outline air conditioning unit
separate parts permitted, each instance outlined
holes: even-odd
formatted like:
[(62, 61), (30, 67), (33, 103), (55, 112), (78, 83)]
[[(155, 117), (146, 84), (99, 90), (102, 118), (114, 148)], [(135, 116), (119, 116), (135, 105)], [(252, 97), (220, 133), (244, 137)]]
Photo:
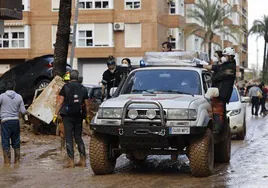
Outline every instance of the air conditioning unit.
[(167, 32), (167, 37), (169, 38), (173, 38), (174, 34), (173, 30), (171, 29), (170, 28)]
[(114, 23), (114, 31), (123, 31), (124, 29), (124, 23), (120, 23), (122, 22), (118, 23)]

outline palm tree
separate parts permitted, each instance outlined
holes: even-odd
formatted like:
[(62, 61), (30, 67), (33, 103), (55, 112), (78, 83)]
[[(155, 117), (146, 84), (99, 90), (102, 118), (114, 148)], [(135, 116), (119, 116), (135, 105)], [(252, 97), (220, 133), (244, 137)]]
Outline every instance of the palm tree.
[(237, 29), (232, 25), (225, 25), (223, 24), (224, 20), (228, 18), (231, 14), (232, 10), (232, 8), (230, 5), (220, 6), (221, 1), (219, 0), (211, 2), (211, 0), (197, 0), (199, 1), (195, 4), (196, 8), (197, 9), (191, 9), (188, 13), (188, 17), (197, 20), (201, 25), (202, 26), (195, 24), (189, 24), (188, 27), (192, 29), (189, 34), (195, 34), (196, 32), (200, 32), (204, 33), (204, 42), (202, 43), (207, 43), (208, 45), (208, 53), (210, 59), (211, 57), (211, 53), (212, 43), (213, 37), (217, 35), (218, 34), (223, 34), (228, 35), (235, 39), (235, 36), (232, 34), (237, 32)]
[(265, 43), (264, 47), (263, 64), (263, 70), (262, 77), (263, 81), (267, 72), (267, 68), (268, 55), (267, 51), (268, 35), (268, 16), (264, 15), (261, 20), (255, 20), (253, 23), (253, 25), (249, 31), (249, 35), (250, 34), (254, 35), (253, 34), (257, 35), (257, 37), (263, 37)]
[(53, 74), (55, 77), (57, 75), (62, 76), (65, 74), (66, 70), (67, 59), (68, 53), (69, 42), (70, 30), (70, 26), (71, 22), (70, 22), (72, 10), (72, 0), (60, 0), (59, 18), (58, 23), (58, 27), (56, 36), (56, 40), (54, 53), (54, 57)]

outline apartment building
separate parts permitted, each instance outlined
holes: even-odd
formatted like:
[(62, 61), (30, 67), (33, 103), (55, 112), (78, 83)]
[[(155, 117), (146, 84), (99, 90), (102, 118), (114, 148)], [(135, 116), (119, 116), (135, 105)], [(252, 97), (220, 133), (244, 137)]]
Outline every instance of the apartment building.
[[(125, 57), (129, 57), (134, 64), (139, 62), (146, 51), (161, 51), (161, 43), (168, 40), (171, 42), (174, 50), (204, 50), (202, 34), (198, 33), (190, 36), (186, 38), (187, 24), (195, 21), (187, 18), (187, 9), (194, 8), (196, 1), (192, 0), (80, 0), (79, 5), (79, 15), (76, 39), (75, 57), (73, 66), (81, 72), (84, 78), (84, 83), (97, 83), (101, 78), (101, 74), (106, 68), (106, 62), (108, 55), (112, 55), (116, 57), (118, 62)], [(32, 0), (23, 0), (23, 21), (5, 21), (5, 34), (0, 37), (0, 70), (2, 73), (13, 66), (27, 59), (47, 54), (53, 54), (54, 50), (53, 44), (55, 44), (58, 19), (59, 0), (44, 0), (40, 1)], [(219, 36), (213, 38), (213, 49), (219, 49), (228, 45), (234, 45), (239, 52), (239, 62), (246, 62), (246, 40), (235, 43), (226, 36)], [(236, 20), (235, 22), (240, 27), (242, 23), (246, 23), (247, 19), (246, 15), (242, 8), (247, 9), (247, 4), (242, 0), (235, 0), (231, 2), (224, 0), (222, 3), (231, 3), (235, 12), (230, 21)], [(73, 0), (73, 11), (75, 8), (75, 0)], [(245, 48), (241, 48), (243, 43)], [(72, 42), (70, 39), (70, 46)]]

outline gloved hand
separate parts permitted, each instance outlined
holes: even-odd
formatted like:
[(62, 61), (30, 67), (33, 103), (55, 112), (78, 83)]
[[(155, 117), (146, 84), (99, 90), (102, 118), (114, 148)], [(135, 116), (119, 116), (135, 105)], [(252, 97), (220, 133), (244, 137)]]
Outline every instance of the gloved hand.
[(55, 114), (52, 121), (54, 123), (56, 123), (58, 118), (58, 115)]
[(86, 124), (90, 124), (90, 116), (88, 116), (85, 118)]

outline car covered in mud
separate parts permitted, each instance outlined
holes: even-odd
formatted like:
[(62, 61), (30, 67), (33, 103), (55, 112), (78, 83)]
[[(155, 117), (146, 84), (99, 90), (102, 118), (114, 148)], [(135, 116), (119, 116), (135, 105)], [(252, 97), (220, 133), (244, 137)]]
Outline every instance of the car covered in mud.
[[(50, 83), (53, 78), (52, 72), (53, 70), (53, 66), (54, 56), (52, 55), (43, 55), (45, 56), (36, 57), (32, 59), (26, 61), (12, 68), (3, 74), (0, 78), (0, 93), (3, 93), (5, 90), (5, 83), (4, 85), (5, 80), (13, 79), (16, 83), (16, 87), (15, 88), (16, 92), (22, 95), (25, 104), (28, 106), (32, 103), (32, 100), (34, 96), (35, 90), (38, 89), (44, 88)], [(71, 66), (67, 64), (66, 69), (67, 71), (71, 71)]]
[(225, 126), (222, 132), (218, 132), (213, 124), (211, 109), (210, 98), (217, 95), (218, 90), (215, 88), (210, 88), (211, 82), (211, 74), (204, 69), (188, 66), (168, 66), (168, 61), (162, 66), (152, 66), (140, 68), (133, 71), (128, 75), (121, 88), (112, 89), (113, 98), (103, 102), (91, 124), (91, 128), (93, 132), (90, 143), (90, 161), (92, 170), (96, 174), (107, 174), (112, 173), (115, 167), (117, 157), (124, 153), (128, 159), (135, 161), (142, 161), (146, 159), (148, 155), (172, 155), (176, 159), (178, 154), (186, 154), (189, 159), (193, 176), (202, 177), (211, 175), (215, 161), (222, 162), (228, 162), (230, 159), (230, 150), (231, 138), (229, 126)]

